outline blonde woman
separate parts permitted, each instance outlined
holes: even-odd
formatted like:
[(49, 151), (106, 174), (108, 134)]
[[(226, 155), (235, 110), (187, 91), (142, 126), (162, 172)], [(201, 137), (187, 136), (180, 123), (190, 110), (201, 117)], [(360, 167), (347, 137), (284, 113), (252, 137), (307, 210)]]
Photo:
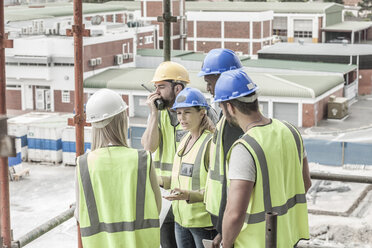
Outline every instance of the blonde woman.
[(202, 239), (213, 239), (217, 233), (213, 228), (210, 215), (206, 210), (203, 202), (204, 196), (204, 190), (207, 177), (207, 171), (208, 163), (205, 155), (214, 130), (214, 126), (206, 113), (209, 107), (204, 96), (199, 90), (192, 88), (186, 88), (179, 93), (176, 99), (172, 109), (177, 112), (177, 117), (183, 129), (188, 131), (182, 139), (175, 155), (174, 159), (171, 182), (171, 195), (164, 198), (172, 201), (173, 212), (175, 217), (175, 235), (178, 248), (203, 248)]
[(157, 183), (156, 174), (151, 162), (151, 155), (146, 151), (133, 149), (128, 146), (127, 141), (128, 126), (126, 110), (127, 106), (121, 97), (113, 91), (106, 89), (101, 89), (91, 96), (86, 105), (87, 122), (92, 124), (92, 151), (79, 157), (77, 161), (77, 216), (81, 231), (81, 235), (84, 248), (97, 247), (138, 247), (159, 248), (160, 243), (159, 215), (161, 207), (161, 200), (160, 191)]

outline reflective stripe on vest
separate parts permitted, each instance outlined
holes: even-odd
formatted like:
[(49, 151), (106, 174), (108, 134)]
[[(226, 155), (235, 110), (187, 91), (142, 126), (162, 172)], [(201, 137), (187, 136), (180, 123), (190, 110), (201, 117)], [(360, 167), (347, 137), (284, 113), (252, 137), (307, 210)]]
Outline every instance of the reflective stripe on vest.
[[(288, 200), (284, 205), (272, 207), (270, 188), (270, 179), (269, 179), (267, 163), (265, 155), (261, 147), (254, 138), (246, 134), (241, 138), (250, 145), (256, 154), (259, 161), (260, 166), (262, 175), (264, 200), (264, 211), (258, 213), (252, 214), (247, 213), (245, 219), (245, 223), (249, 224), (253, 224), (258, 223), (265, 221), (265, 213), (270, 212), (276, 212), (280, 216), (286, 214), (290, 208), (294, 207), (298, 203), (306, 203), (306, 198), (305, 194), (297, 194)], [(299, 136), (292, 126), (290, 129), (295, 139), (298, 151), (300, 157), (301, 159), (301, 144), (298, 142), (301, 142)]]
[(192, 190), (196, 190), (200, 189), (200, 168), (202, 164), (204, 164), (202, 160), (204, 153), (205, 147), (207, 143), (210, 139), (212, 135), (213, 134), (208, 134), (201, 145), (199, 150), (195, 159), (194, 169), (192, 177)]
[[(157, 170), (158, 175), (170, 176), (173, 166), (173, 161), (174, 155), (179, 144), (179, 139), (178, 142), (176, 137), (178, 133), (182, 133), (184, 132), (179, 124), (174, 127), (171, 124), (170, 116), (169, 115), (168, 110), (163, 110), (158, 112), (158, 122), (160, 133), (159, 132), (160, 138), (158, 149), (155, 152), (155, 157), (153, 162), (155, 167)], [(167, 134), (172, 136), (167, 139), (168, 140), (164, 140), (165, 138), (162, 132), (162, 128), (167, 128), (168, 125), (170, 127), (167, 133)], [(173, 154), (164, 154), (164, 149)], [(162, 126), (162, 124), (165, 124), (166, 126)], [(163, 119), (165, 119), (164, 123), (163, 123)], [(168, 160), (170, 161), (163, 161)]]
[(219, 124), (219, 128), (216, 130), (217, 134), (217, 143), (216, 141), (215, 151), (211, 151), (215, 153), (215, 157), (213, 171), (211, 167), (210, 170), (209, 175), (212, 180), (218, 181), (222, 183), (223, 181), (223, 173), (221, 176), (221, 170), (220, 172), (221, 164), (221, 151), (222, 141), (223, 129), (225, 125), (226, 119), (223, 115)]
[(114, 232), (131, 231), (148, 228), (154, 228), (159, 227), (159, 219), (144, 219), (144, 213), (147, 172), (147, 152), (143, 150), (138, 150), (138, 169), (137, 186), (136, 201), (137, 205), (136, 212), (136, 220), (131, 222), (126, 222), (104, 223), (99, 221), (99, 217), (91, 180), (88, 168), (87, 159), (88, 154), (85, 154), (79, 157), (79, 163), (80, 175), (90, 222), (90, 227), (81, 227), (81, 233), (82, 237), (86, 237), (94, 235), (101, 232), (114, 233)]

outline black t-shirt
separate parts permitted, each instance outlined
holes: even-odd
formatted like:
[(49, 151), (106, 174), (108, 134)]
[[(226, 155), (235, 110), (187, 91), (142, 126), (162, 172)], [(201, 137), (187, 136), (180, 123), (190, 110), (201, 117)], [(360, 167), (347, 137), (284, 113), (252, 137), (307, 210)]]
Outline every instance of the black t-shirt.
[[(219, 214), (218, 219), (216, 218), (212, 218), (212, 221), (217, 231), (222, 234), (222, 224), (223, 216), (225, 209), (226, 205), (227, 191), (226, 187), (227, 183), (226, 176), (227, 175), (226, 168), (226, 157), (229, 150), (234, 142), (238, 139), (244, 134), (243, 130), (239, 127), (235, 127), (231, 125), (226, 121), (224, 127), (223, 132), (222, 143), (223, 141), (224, 163), (224, 175), (225, 175), (222, 187), (222, 194), (221, 198)], [(220, 117), (221, 118), (222, 116), (222, 111)]]

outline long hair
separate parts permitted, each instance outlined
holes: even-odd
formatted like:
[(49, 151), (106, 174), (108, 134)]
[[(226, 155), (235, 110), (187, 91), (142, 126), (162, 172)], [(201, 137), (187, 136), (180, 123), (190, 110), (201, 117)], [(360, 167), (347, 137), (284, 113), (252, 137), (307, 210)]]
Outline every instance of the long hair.
[(92, 151), (103, 147), (107, 147), (108, 145), (123, 146), (128, 147), (127, 139), (128, 127), (128, 120), (126, 110), (121, 113), (115, 115), (109, 124), (102, 128), (98, 128), (92, 127)]
[(207, 114), (207, 110), (205, 108), (199, 107), (194, 107), (198, 110), (196, 111), (202, 111), (200, 110), (205, 109), (205, 113), (203, 117), (202, 118), (201, 122), (199, 126), (199, 130), (201, 134), (202, 132), (203, 134), (204, 130), (208, 130), (213, 133), (215, 130), (215, 126), (211, 120), (208, 116)]

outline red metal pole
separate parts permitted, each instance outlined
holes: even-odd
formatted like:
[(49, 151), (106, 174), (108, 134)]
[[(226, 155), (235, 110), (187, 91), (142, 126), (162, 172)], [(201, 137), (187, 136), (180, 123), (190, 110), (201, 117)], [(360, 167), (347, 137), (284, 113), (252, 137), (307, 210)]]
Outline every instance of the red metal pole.
[[(8, 162), (7, 158), (0, 158), (0, 183), (1, 187), (0, 202), (1, 228), (1, 235), (3, 239), (3, 245), (7, 247), (11, 247), (11, 238), (10, 215), (9, 187), (8, 170)], [(5, 49), (7, 46), (6, 38), (4, 27), (4, 1), (2, 0), (0, 2), (0, 115), (6, 115), (6, 86), (5, 63)]]
[[(76, 156), (81, 156), (84, 152), (84, 119), (83, 106), (84, 102), (83, 93), (83, 35), (84, 29), (82, 17), (82, 0), (74, 0), (74, 24), (73, 28), (74, 44), (74, 50), (75, 54), (74, 58), (75, 78), (75, 90), (74, 95), (75, 115), (74, 119), (76, 134)], [(78, 234), (78, 247), (82, 248), (82, 244), (79, 225), (77, 225)]]

